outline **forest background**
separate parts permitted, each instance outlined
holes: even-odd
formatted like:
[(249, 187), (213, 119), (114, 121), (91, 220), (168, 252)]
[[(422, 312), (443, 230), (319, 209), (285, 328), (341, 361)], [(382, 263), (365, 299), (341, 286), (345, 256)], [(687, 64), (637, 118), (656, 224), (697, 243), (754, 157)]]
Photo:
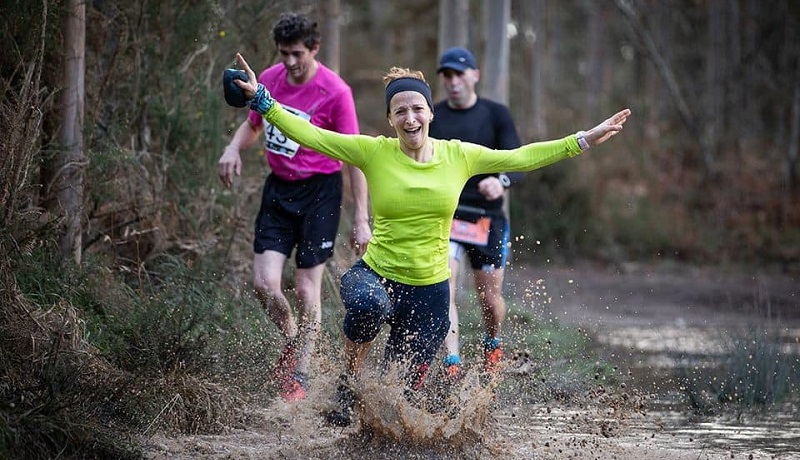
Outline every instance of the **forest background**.
[[(216, 174), (216, 160), (245, 114), (224, 105), (220, 78), (238, 50), (258, 69), (278, 60), (269, 30), (280, 12), (295, 10), (317, 16), (324, 31), (321, 59), (351, 83), (363, 133), (392, 135), (383, 115), (382, 72), (395, 65), (423, 70), (441, 100), (435, 72), (438, 55), (447, 43), (467, 45), (475, 52), (483, 70), (479, 93), (508, 103), (524, 141), (557, 138), (591, 126), (618, 109), (629, 106), (634, 114), (621, 137), (574, 162), (565, 162), (531, 173), (511, 191), (513, 259), (520, 263), (565, 262), (586, 259), (622, 266), (629, 261), (758, 266), (789, 272), (800, 270), (800, 36), (800, 4), (787, 0), (464, 1), (458, 0), (259, 2), (239, 0), (117, 1), (5, 1), (0, 5), (2, 50), (0, 248), (3, 321), (0, 354), (0, 452), (20, 446), (35, 433), (39, 442), (26, 446), (37, 456), (66, 440), (91, 439), (99, 449), (119, 449), (119, 442), (96, 441), (112, 424), (100, 422), (91, 430), (74, 420), (121, 420), (149, 429), (169, 392), (158, 388), (181, 386), (187, 412), (190, 399), (230, 393), (214, 377), (253, 365), (245, 359), (224, 363), (216, 353), (249, 343), (266, 321), (248, 295), (251, 229), (262, 178), (267, 172), (257, 148), (245, 156), (245, 179), (231, 191), (223, 190)], [(207, 413), (170, 420), (177, 430), (204, 430), (235, 412), (237, 394), (205, 405)], [(349, 260), (344, 237), (336, 249), (342, 266)], [(86, 394), (114, 404), (85, 407)], [(227, 309), (232, 299), (251, 302), (249, 308)], [(242, 321), (251, 329), (231, 332)]]

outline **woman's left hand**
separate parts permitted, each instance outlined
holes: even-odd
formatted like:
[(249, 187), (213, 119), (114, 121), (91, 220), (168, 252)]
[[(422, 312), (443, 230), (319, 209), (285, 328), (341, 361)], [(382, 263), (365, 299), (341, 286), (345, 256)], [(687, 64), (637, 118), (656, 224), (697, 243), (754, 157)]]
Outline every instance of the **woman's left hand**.
[(592, 129), (584, 133), (584, 137), (591, 146), (599, 145), (615, 135), (623, 129), (623, 125), (631, 113), (630, 109), (625, 109), (613, 115)]
[(233, 82), (242, 89), (246, 100), (251, 100), (255, 96), (257, 88), (258, 82), (255, 74), (240, 53), (236, 53), (236, 58), (241, 69), (244, 70), (248, 77), (248, 81), (243, 81), (237, 79)]

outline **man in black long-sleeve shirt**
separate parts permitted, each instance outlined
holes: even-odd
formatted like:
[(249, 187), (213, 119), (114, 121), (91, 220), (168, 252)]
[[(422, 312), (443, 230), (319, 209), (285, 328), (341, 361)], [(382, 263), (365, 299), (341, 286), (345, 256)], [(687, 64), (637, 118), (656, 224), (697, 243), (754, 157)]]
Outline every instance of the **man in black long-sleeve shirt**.
[[(445, 364), (448, 377), (456, 378), (462, 373), (458, 333), (458, 315), (455, 303), (455, 292), (460, 263), (465, 256), (469, 258), (479, 296), (485, 330), (484, 345), (484, 366), (487, 371), (494, 372), (503, 356), (500, 332), (502, 323), (506, 315), (506, 307), (502, 292), (504, 269), (508, 252), (509, 230), (508, 220), (503, 208), (504, 192), (515, 180), (521, 179), (522, 173), (473, 176), (466, 184), (461, 194), (450, 237), (450, 315), (451, 327), (445, 342), (447, 353)], [(512, 149), (520, 146), (520, 141), (510, 113), (506, 106), (478, 96), (475, 89), (480, 77), (475, 58), (470, 51), (459, 47), (449, 49), (442, 54), (437, 72), (447, 91), (447, 99), (434, 106), (435, 117), (430, 126), (430, 137), (444, 139), (456, 139), (497, 149)]]

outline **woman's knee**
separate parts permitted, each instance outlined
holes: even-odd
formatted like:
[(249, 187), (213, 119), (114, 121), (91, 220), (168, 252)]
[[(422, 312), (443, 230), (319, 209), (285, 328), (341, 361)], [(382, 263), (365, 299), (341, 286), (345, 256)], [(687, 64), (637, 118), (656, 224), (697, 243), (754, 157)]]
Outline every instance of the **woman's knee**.
[(343, 328), (346, 337), (356, 343), (364, 343), (374, 340), (383, 324), (388, 318), (391, 308), (391, 303), (383, 287), (375, 275), (367, 270), (356, 269), (347, 272), (342, 278), (340, 289), (341, 295), (346, 311)]

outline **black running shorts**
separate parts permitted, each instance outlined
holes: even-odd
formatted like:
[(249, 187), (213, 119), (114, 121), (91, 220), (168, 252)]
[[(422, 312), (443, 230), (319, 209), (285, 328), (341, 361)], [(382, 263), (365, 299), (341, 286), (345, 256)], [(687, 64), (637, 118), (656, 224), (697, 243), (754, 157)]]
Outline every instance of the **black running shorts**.
[(295, 181), (286, 181), (269, 174), (265, 182), (260, 209), (255, 224), (254, 252), (260, 254), (267, 250), (277, 251), (289, 257), (296, 248), (295, 259), (297, 268), (310, 268), (325, 262), (333, 255), (335, 238), (338, 230), (342, 197), (342, 173), (338, 172), (330, 175), (319, 174), (306, 179)]
[[(454, 258), (460, 261), (464, 252), (467, 255), (473, 270), (492, 271), (498, 269), (504, 269), (508, 258), (508, 254), (509, 250), (508, 246), (510, 230), (508, 221), (503, 214), (491, 215), (492, 220), (490, 226), (487, 245), (479, 245), (450, 240), (450, 258)], [(461, 245), (460, 250), (453, 245)]]

